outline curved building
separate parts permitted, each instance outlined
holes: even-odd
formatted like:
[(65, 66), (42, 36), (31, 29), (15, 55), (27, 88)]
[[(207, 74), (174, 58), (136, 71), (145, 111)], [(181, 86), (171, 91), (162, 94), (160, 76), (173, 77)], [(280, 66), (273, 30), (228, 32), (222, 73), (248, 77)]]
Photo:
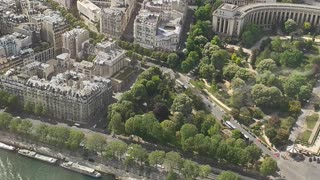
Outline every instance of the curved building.
[(276, 0), (222, 0), (223, 3), (233, 4), (235, 5), (242, 6), (254, 3), (276, 3)]
[(275, 3), (259, 3), (257, 4), (251, 4), (244, 6), (240, 7), (236, 5), (230, 4), (222, 4), (218, 9), (213, 12), (213, 17), (212, 21), (213, 31), (221, 35), (237, 37), (240, 35), (243, 29), (246, 24), (255, 24), (259, 26), (265, 30), (270, 30), (275, 25), (280, 23), (284, 23), (286, 20), (291, 19), (295, 20), (300, 26), (305, 22), (310, 22), (314, 26), (320, 26), (320, 7), (301, 4)]

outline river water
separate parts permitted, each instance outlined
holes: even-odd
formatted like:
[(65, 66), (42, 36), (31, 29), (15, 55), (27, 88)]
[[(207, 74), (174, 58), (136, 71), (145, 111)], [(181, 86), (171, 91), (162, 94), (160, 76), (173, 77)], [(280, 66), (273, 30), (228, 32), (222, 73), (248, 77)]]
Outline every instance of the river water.
[[(56, 165), (52, 165), (39, 161), (35, 160), (19, 155), (16, 153), (0, 149), (0, 180), (94, 180), (96, 179), (84, 175), (64, 169)], [(115, 179), (111, 176), (106, 175), (98, 180), (113, 180)]]

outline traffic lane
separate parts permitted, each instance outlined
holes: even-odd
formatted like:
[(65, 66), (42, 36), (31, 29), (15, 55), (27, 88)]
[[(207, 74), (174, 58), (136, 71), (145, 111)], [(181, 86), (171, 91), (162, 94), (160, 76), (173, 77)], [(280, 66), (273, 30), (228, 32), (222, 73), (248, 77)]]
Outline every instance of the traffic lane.
[[(208, 100), (206, 96), (203, 95), (198, 92), (196, 92), (196, 96), (197, 95), (202, 98), (202, 101), (208, 109), (214, 116), (216, 119), (221, 120), (222, 120), (225, 113), (223, 112), (222, 111), (219, 107), (209, 100)], [(195, 91), (193, 92), (197, 91), (193, 88), (191, 88)]]
[[(208, 108), (213, 115), (214, 115), (216, 119), (221, 120), (222, 120), (224, 115), (225, 115), (225, 112), (222, 111), (219, 106), (207, 99), (207, 97), (200, 93), (199, 90), (196, 89), (192, 87), (189, 83), (190, 78), (185, 76), (180, 73), (179, 72), (180, 77), (179, 79), (182, 83), (193, 91), (197, 95), (201, 97), (203, 102)], [(266, 147), (262, 144), (254, 137), (244, 129), (242, 128), (240, 124), (236, 123), (233, 118), (229, 121), (236, 127), (244, 134), (248, 136), (249, 140), (253, 141), (263, 152), (263, 153), (268, 155), (274, 159), (276, 159), (276, 157), (272, 151), (271, 151)]]
[(235, 122), (234, 119), (231, 119), (230, 122), (241, 132), (247, 136), (248, 136), (249, 140), (252, 140), (254, 144), (256, 144), (263, 152), (263, 153), (268, 155), (274, 159), (276, 160), (278, 159), (275, 155), (273, 151), (269, 150), (268, 148), (258, 141), (258, 139), (253, 136), (244, 129), (241, 126), (241, 125)]

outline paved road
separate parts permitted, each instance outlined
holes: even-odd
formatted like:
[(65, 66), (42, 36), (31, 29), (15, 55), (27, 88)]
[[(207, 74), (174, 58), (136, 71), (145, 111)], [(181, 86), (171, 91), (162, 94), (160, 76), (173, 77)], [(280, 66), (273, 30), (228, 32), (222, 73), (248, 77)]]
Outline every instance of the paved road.
[[(217, 119), (221, 121), (222, 120), (224, 115), (226, 115), (225, 111), (220, 107), (214, 103), (209, 100), (207, 96), (205, 96), (191, 84), (190, 83), (191, 78), (180, 73), (178, 73), (179, 75), (178, 79), (187, 87), (191, 89), (195, 94), (202, 98), (203, 103), (205, 104), (210, 111), (215, 117)], [(258, 139), (253, 136), (247, 131), (239, 124), (235, 122), (233, 118), (231, 118), (230, 122), (236, 127), (252, 141), (261, 149), (263, 153), (268, 155), (273, 158), (273, 159), (278, 160), (279, 158), (275, 156), (273, 151), (270, 150), (261, 143), (258, 140)], [(147, 65), (150, 66), (156, 66), (160, 68), (163, 71), (171, 74), (171, 76), (175, 76), (175, 72), (168, 68), (162, 67), (159, 66), (148, 62)]]

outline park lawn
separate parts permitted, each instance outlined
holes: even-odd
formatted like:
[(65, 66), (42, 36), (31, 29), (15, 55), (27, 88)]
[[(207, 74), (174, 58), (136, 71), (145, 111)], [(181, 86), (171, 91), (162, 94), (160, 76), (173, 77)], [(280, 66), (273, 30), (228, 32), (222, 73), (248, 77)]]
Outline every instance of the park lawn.
[(306, 117), (307, 128), (312, 130), (317, 122), (319, 118), (319, 115), (317, 114), (313, 114), (311, 115)]
[(312, 133), (312, 131), (308, 130), (305, 131), (299, 134), (298, 139), (302, 141), (303, 143), (308, 144), (308, 141)]

